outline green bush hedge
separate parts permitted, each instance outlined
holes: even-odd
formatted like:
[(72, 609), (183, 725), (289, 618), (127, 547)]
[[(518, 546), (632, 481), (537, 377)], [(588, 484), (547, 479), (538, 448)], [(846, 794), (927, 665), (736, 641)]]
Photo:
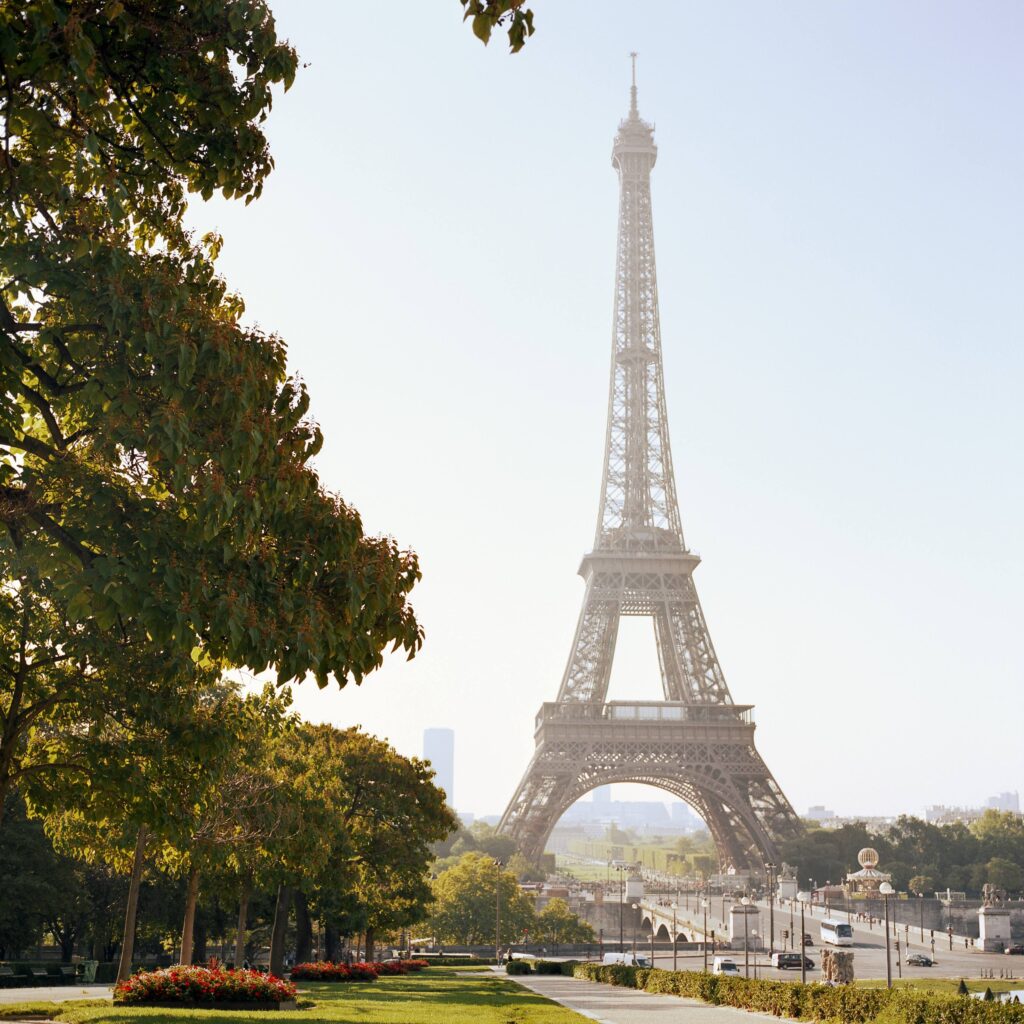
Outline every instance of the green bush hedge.
[(532, 973), (530, 962), (523, 960), (512, 960), (506, 964), (506, 973), (509, 975), (526, 975)]
[(702, 972), (682, 972), (581, 962), (574, 969), (574, 977), (653, 992), (700, 999), (713, 1005), (724, 1005), (778, 1016), (819, 1021), (841, 1020), (846, 1024), (865, 1024), (870, 1021), (879, 1024), (1024, 1024), (1024, 1005), (989, 1002), (959, 996), (922, 993), (899, 989), (876, 989), (718, 976)]

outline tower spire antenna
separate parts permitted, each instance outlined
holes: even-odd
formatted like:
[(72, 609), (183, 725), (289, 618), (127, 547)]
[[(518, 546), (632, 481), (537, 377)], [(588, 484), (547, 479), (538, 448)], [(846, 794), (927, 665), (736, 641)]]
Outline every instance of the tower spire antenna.
[(636, 74), (637, 52), (633, 51), (630, 55), (632, 66), (631, 103), (630, 108), (630, 115), (635, 117), (638, 116), (637, 94)]

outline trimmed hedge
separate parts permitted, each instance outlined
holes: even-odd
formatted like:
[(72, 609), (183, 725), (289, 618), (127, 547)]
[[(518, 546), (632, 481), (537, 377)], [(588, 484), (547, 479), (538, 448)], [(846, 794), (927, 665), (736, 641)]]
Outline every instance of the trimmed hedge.
[(506, 973), (509, 975), (527, 975), (532, 973), (531, 965), (528, 961), (522, 960), (511, 960), (506, 965)]
[(840, 1020), (850, 1024), (1024, 1024), (1024, 1005), (990, 1002), (960, 996), (922, 993), (904, 989), (873, 989), (757, 979), (726, 977), (707, 973), (651, 969), (615, 964), (579, 963), (572, 974), (578, 978), (659, 993), (699, 999), (713, 1005), (723, 1005), (784, 1017), (820, 1021)]

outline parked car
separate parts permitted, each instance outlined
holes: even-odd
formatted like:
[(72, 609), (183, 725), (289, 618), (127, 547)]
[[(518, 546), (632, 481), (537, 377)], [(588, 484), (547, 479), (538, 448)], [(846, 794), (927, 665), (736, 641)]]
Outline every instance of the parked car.
[(815, 965), (812, 959), (801, 953), (795, 952), (777, 952), (772, 954), (771, 959), (771, 965), (780, 970), (793, 968), (797, 969), (801, 968), (801, 963), (805, 969), (814, 969)]
[(1003, 952), (1010, 955), (1024, 955), (1024, 944), (1017, 944), (1007, 947)]
[(732, 959), (725, 957), (716, 957), (713, 962), (712, 973), (716, 975), (739, 976), (740, 972), (738, 967)]
[(813, 947), (814, 945), (813, 939), (810, 933), (803, 933), (803, 947)]
[(909, 966), (917, 966), (930, 967), (934, 965), (935, 961), (925, 954), (909, 954), (906, 958), (905, 963)]

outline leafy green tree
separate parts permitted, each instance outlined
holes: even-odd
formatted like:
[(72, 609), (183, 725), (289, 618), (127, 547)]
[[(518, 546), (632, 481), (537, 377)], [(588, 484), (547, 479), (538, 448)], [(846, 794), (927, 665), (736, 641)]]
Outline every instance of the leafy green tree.
[(13, 959), (23, 949), (37, 942), (44, 929), (46, 919), (59, 903), (58, 883), (58, 860), (39, 822), (28, 818), (23, 800), (16, 792), (7, 795), (7, 827), (0, 832), (0, 924), (0, 959)]
[(500, 28), (507, 31), (511, 52), (516, 53), (525, 45), (526, 40), (534, 31), (532, 10), (524, 7), (525, 0), (459, 0), (465, 9), (464, 20), (471, 20), (473, 34), (486, 45), (495, 29)]
[(457, 864), (441, 873), (433, 884), (434, 904), (431, 921), (436, 938), (442, 942), (476, 945), (494, 941), (496, 933), (497, 898), (500, 898), (501, 932), (502, 941), (520, 941), (522, 936), (535, 931), (535, 917), (531, 901), (520, 892), (515, 875), (497, 865), (493, 859), (481, 853), (472, 852), (464, 855)]
[(508, 860), (505, 866), (514, 874), (520, 883), (534, 883), (543, 882), (548, 874), (539, 866), (530, 862), (520, 853), (516, 851)]
[(916, 895), (923, 896), (935, 890), (935, 883), (933, 877), (926, 875), (915, 875), (908, 881), (908, 890)]
[(558, 945), (593, 942), (595, 938), (593, 927), (573, 913), (565, 899), (555, 898), (550, 900), (537, 917), (535, 930), (535, 934), (538, 940), (552, 945), (556, 954)]
[[(0, 6), (0, 238), (0, 577), (17, 588), (29, 569), (51, 587), (27, 622), (1, 623), (8, 648), (20, 627), (29, 629), (25, 652), (1, 693), (0, 797), (12, 783), (5, 769), (27, 733), (45, 719), (47, 694), (27, 695), (52, 608), (69, 632), (86, 623), (105, 636), (188, 654), (217, 666), (275, 667), (280, 683), (312, 673), (320, 685), (363, 678), (390, 644), (414, 654), (422, 635), (405, 597), (420, 575), (415, 558), (388, 540), (365, 537), (357, 512), (323, 489), (309, 462), (322, 444), (302, 384), (288, 376), (282, 340), (241, 325), (242, 303), (215, 274), (218, 237), (195, 241), (182, 225), (188, 192), (253, 200), (273, 166), (261, 128), (276, 84), (290, 85), (298, 60), (278, 36), (264, 0), (156, 0), (143, 6), (115, 3), (70, 6), (43, 0)], [(91, 677), (91, 660), (76, 652), (78, 669)], [(87, 692), (78, 704), (86, 719), (93, 705)]]
[(1024, 885), (1024, 872), (1018, 864), (1006, 858), (995, 857), (989, 860), (985, 866), (985, 880), (990, 884), (1011, 893), (1017, 893)]

